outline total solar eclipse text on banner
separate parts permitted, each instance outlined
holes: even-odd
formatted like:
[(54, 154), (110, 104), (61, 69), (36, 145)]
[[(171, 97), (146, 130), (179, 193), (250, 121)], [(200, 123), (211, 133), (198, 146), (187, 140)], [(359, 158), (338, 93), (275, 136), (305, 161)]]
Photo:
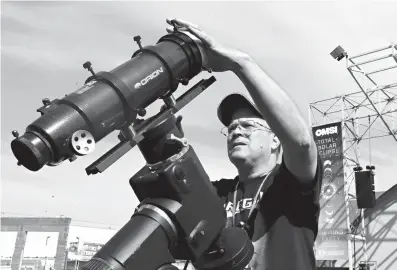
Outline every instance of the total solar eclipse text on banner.
[(319, 232), (315, 244), (316, 260), (344, 260), (348, 259), (348, 242), (347, 233), (348, 233), (346, 220), (347, 218), (345, 202), (344, 181), (343, 154), (343, 149), (342, 126), (341, 122), (334, 123), (318, 126), (312, 128), (314, 138), (323, 166), (323, 176), (321, 190), (320, 201)]

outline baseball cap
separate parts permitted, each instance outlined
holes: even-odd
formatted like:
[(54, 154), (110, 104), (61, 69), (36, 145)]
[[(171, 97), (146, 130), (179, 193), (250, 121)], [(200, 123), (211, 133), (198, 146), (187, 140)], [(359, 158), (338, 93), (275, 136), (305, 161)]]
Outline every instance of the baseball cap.
[(217, 111), (218, 117), (221, 122), (224, 126), (228, 126), (230, 124), (232, 117), (233, 113), (237, 110), (243, 108), (247, 108), (252, 110), (254, 114), (261, 118), (263, 118), (262, 114), (261, 114), (257, 108), (248, 98), (243, 95), (239, 93), (234, 93), (227, 96), (223, 99), (218, 107)]

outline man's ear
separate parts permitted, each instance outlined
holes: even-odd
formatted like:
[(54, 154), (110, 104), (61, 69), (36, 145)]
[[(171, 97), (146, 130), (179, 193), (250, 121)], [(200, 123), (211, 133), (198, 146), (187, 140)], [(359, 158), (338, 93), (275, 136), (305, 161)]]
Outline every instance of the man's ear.
[(277, 152), (281, 145), (280, 141), (276, 135), (274, 133), (273, 136), (271, 146), (271, 152), (273, 153)]

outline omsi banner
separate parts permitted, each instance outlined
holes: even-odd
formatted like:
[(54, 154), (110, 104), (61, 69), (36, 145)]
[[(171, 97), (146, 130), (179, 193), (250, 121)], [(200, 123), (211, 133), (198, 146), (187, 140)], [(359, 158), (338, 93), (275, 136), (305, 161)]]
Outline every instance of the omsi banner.
[(343, 152), (342, 125), (341, 122), (317, 126), (312, 128), (314, 138), (323, 166), (323, 176), (320, 199), (319, 232), (315, 242), (316, 260), (346, 260), (348, 259), (347, 218), (345, 203), (344, 183)]

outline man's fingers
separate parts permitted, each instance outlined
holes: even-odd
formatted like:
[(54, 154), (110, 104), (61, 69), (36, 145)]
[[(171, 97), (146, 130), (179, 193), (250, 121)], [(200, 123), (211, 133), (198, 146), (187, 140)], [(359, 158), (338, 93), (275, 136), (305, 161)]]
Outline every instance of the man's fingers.
[(172, 25), (172, 20), (175, 20), (172, 18), (167, 18), (166, 21), (168, 24)]
[(192, 23), (179, 19), (175, 19), (168, 18), (170, 19), (166, 19), (167, 23), (178, 28), (178, 30), (184, 31), (188, 31), (199, 39), (200, 39), (204, 46), (210, 47), (214, 46), (214, 42), (212, 38), (203, 31), (196, 25)]
[(215, 43), (212, 38), (203, 31), (196, 29), (197, 28), (188, 27), (187, 30), (194, 35), (199, 39), (202, 41), (203, 45), (207, 46), (208, 47), (212, 47), (216, 44)]
[(190, 27), (198, 29), (200, 28), (196, 25), (190, 22), (188, 22), (184, 20), (173, 18), (168, 18), (170, 19), (166, 19), (167, 23), (171, 25), (176, 24), (176, 26), (186, 27), (186, 28)]

